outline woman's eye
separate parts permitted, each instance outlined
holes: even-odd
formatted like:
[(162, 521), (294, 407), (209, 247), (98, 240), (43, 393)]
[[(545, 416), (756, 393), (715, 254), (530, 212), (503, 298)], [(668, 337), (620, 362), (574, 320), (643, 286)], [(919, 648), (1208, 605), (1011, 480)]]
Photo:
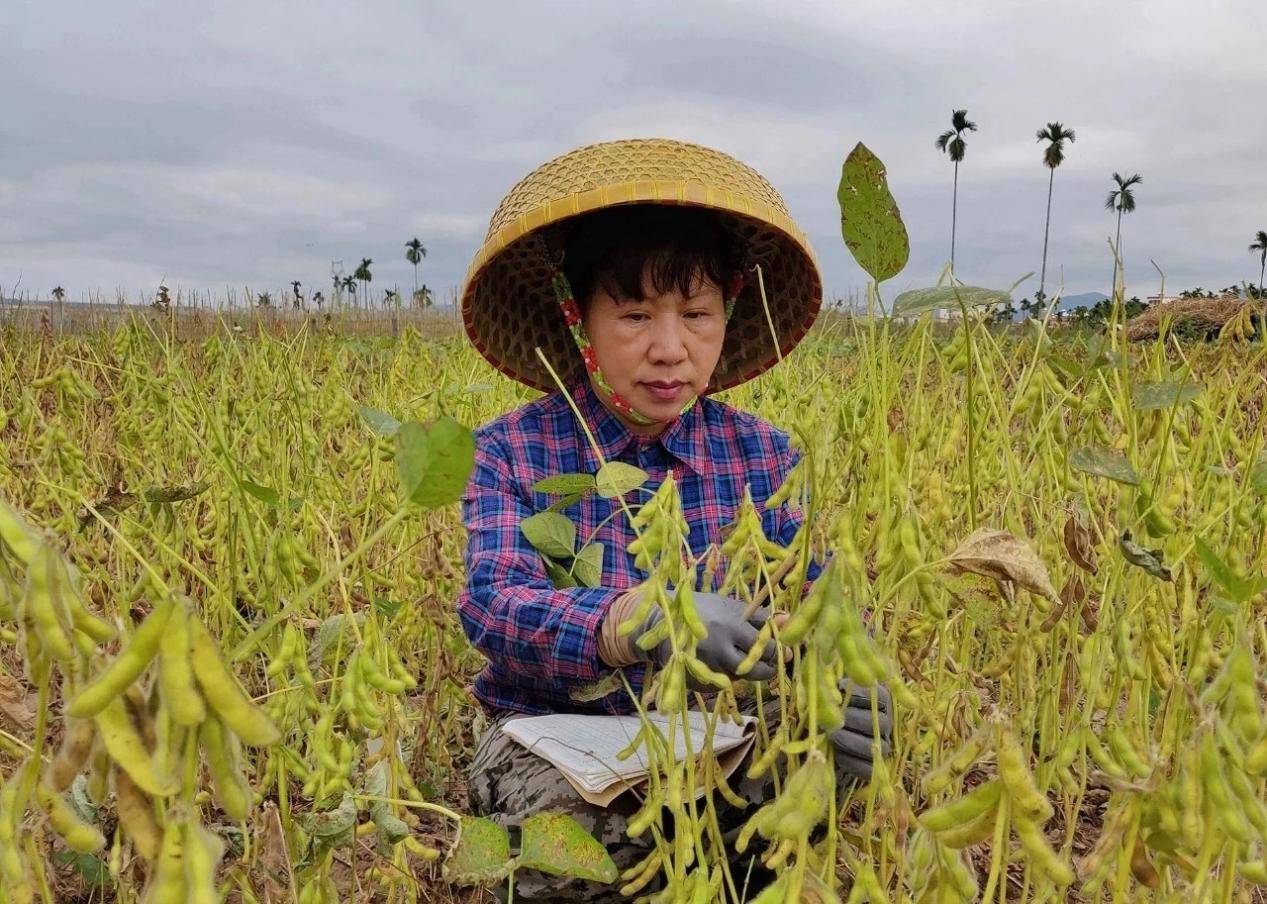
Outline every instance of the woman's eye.
[(647, 315), (640, 312), (632, 312), (624, 316), (624, 320), (632, 322), (642, 322), (647, 319)]

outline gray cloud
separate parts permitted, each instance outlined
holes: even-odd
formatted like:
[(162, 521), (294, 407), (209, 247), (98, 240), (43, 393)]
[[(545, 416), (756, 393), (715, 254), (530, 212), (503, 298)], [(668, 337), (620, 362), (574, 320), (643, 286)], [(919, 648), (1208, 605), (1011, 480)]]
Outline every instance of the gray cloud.
[(579, 144), (628, 136), (664, 135), (710, 144), (756, 166), (779, 188), (819, 254), (829, 292), (842, 295), (866, 282), (840, 241), (835, 189), (843, 156), (861, 139), (884, 159), (912, 237), (912, 262), (885, 293), (929, 284), (948, 256), (951, 166), (932, 146), (956, 106), (979, 122), (960, 173), (959, 272), (967, 281), (1003, 286), (1039, 265), (1047, 174), (1033, 133), (1050, 119), (1072, 126), (1079, 136), (1056, 174), (1049, 272), (1071, 292), (1105, 288), (1112, 268), (1106, 244), (1114, 219), (1102, 207), (1111, 171), (1142, 172), (1138, 211), (1125, 219), (1123, 243), (1131, 292), (1155, 292), (1154, 258), (1166, 271), (1169, 286), (1219, 286), (1258, 275), (1245, 246), (1265, 221), (1267, 123), (1254, 111), (1264, 86), (1262, 13), (1246, 0), (1198, 9), (1177, 0), (1051, 3), (971, 0), (956, 4), (724, 0), (627, 4), (570, 2), (315, 2), (116, 5), (10, 0), (0, 11), (7, 52), (0, 59), (0, 287), (21, 280), (29, 291), (151, 290), (158, 280), (193, 288), (279, 288), (295, 277), (314, 287), (327, 285), (331, 259), (374, 258), (375, 287), (413, 285), (402, 244), (416, 233), (428, 247), (422, 278), (443, 293), (460, 282), (498, 200), (529, 169)]

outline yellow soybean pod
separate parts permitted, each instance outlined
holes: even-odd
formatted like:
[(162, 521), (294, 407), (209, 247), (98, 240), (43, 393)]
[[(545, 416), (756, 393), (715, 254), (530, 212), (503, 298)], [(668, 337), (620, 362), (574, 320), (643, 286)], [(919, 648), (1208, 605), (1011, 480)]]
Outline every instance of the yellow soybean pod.
[(191, 617), (188, 621), (191, 643), (191, 653), (193, 672), (211, 709), (246, 743), (253, 746), (269, 746), (281, 740), (281, 732), (263, 710), (252, 703), (223, 661), (215, 644), (199, 620)]
[(166, 631), (162, 636), (159, 648), (160, 669), (159, 678), (164, 700), (176, 724), (187, 727), (198, 725), (206, 718), (206, 708), (201, 694), (195, 682), (190, 661), (189, 616), (184, 601), (173, 601), (172, 610)]
[(177, 784), (173, 776), (161, 773), (157, 767), (129, 712), (125, 698), (121, 695), (115, 697), (95, 718), (99, 733), (108, 754), (120, 768), (124, 769), (138, 786), (151, 795), (166, 796), (177, 791)]
[(41, 782), (36, 787), (37, 800), (48, 817), (49, 823), (52, 827), (66, 842), (71, 849), (80, 853), (93, 853), (104, 847), (105, 839), (97, 828), (82, 821), (60, 794), (50, 789)]

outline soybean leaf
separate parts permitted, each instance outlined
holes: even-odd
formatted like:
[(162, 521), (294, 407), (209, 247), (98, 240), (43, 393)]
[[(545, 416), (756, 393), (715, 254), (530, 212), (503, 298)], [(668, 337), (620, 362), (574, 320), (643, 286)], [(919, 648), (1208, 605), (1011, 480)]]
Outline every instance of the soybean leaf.
[(578, 585), (576, 581), (568, 570), (548, 557), (543, 557), (546, 571), (553, 585), (557, 589), (564, 589), (577, 587)]
[(1094, 445), (1075, 450), (1069, 457), (1069, 464), (1074, 470), (1093, 475), (1107, 478), (1123, 484), (1138, 485), (1139, 477), (1127, 458), (1119, 452), (1100, 445)]
[(188, 500), (197, 496), (206, 491), (210, 485), (207, 481), (203, 481), (190, 485), (157, 486), (146, 489), (142, 494), (143, 498), (150, 503), (164, 503), (169, 504)]
[(402, 425), (400, 421), (390, 415), (363, 405), (358, 405), (357, 410), (361, 417), (373, 432), (382, 436), (394, 436)]
[(463, 816), (460, 836), (443, 867), (444, 878), (453, 884), (490, 886), (501, 880), (506, 874), (511, 864), (509, 837), (505, 829), (488, 819)]
[(1163, 551), (1159, 549), (1147, 549), (1132, 541), (1130, 531), (1123, 532), (1119, 539), (1119, 547), (1125, 559), (1131, 564), (1141, 568), (1151, 575), (1161, 580), (1169, 582), (1173, 580), (1170, 570), (1163, 562)]
[(345, 791), (337, 808), (330, 810), (312, 812), (301, 818), (302, 827), (311, 835), (317, 836), (329, 844), (339, 844), (350, 842), (353, 834), (357, 815), (357, 808), (351, 795)]
[(877, 284), (894, 276), (903, 269), (909, 258), (909, 238), (897, 205), (888, 187), (885, 166), (864, 144), (858, 143), (845, 160), (838, 189), (838, 199), (841, 211), (841, 225), (844, 241), (858, 263)]
[(1028, 543), (1003, 530), (982, 528), (965, 539), (949, 557), (949, 566), (952, 572), (961, 573), (967, 571), (994, 579), (1005, 597), (1011, 599), (1011, 585), (1017, 585), (1054, 603), (1060, 604), (1060, 598), (1051, 582), (1047, 569)]
[(1011, 295), (1004, 291), (971, 286), (942, 286), (913, 290), (899, 294), (893, 304), (893, 312), (895, 316), (915, 316), (938, 309), (958, 308), (961, 302), (968, 307), (976, 307), (997, 304), (1007, 305), (1011, 302)]
[(532, 491), (548, 494), (558, 494), (573, 495), (593, 489), (595, 484), (595, 479), (593, 475), (582, 473), (564, 473), (566, 474), (553, 475), (539, 480), (532, 485)]
[(1106, 368), (1114, 369), (1122, 366), (1124, 360), (1121, 354), (1112, 348), (1107, 337), (1099, 336), (1090, 340), (1087, 345), (1088, 359), (1092, 368)]
[(250, 480), (242, 479), (240, 485), (244, 491), (258, 500), (271, 507), (278, 507), (280, 504), (280, 496), (277, 491), (269, 487), (258, 484)]
[(599, 587), (601, 583), (604, 549), (604, 544), (592, 542), (586, 545), (577, 555), (571, 569), (571, 574), (581, 586), (593, 588)]
[(360, 611), (351, 616), (346, 613), (338, 613), (327, 618), (318, 628), (309, 651), (309, 663), (312, 668), (316, 668), (325, 661), (327, 654), (332, 654), (339, 648), (345, 655), (355, 642), (355, 632), (349, 619), (355, 618), (357, 625), (362, 625), (366, 617), (365, 611)]
[(1248, 601), (1267, 589), (1267, 579), (1260, 576), (1250, 577), (1243, 577), (1228, 563), (1198, 536), (1194, 541), (1198, 556), (1210, 577), (1233, 603), (1240, 604)]
[(1142, 383), (1136, 387), (1132, 397), (1132, 406), (1135, 410), (1144, 411), (1162, 409), (1191, 402), (1201, 394), (1203, 388), (1200, 384), (1165, 381), (1167, 382)]
[(648, 478), (648, 474), (640, 468), (618, 461), (610, 461), (603, 465), (596, 474), (594, 480), (598, 494), (606, 499), (619, 497), (643, 485)]
[(560, 813), (541, 812), (534, 814), (523, 821), (521, 831), (521, 848), (516, 868), (531, 868), (554, 876), (569, 876), (608, 884), (616, 880), (618, 872), (605, 847), (595, 839), (571, 816)]
[(1249, 483), (1252, 491), (1259, 495), (1267, 495), (1267, 449), (1259, 453), (1249, 473)]
[(547, 511), (556, 512), (561, 512), (575, 504), (584, 498), (585, 494), (578, 493), (564, 496), (557, 500), (548, 507)]
[(539, 552), (554, 558), (571, 558), (575, 551), (576, 529), (574, 524), (566, 517), (556, 512), (545, 511), (521, 520), (520, 529), (524, 536)]
[(113, 885), (113, 879), (104, 863), (95, 855), (65, 850), (56, 852), (53, 856), (54, 861), (60, 865), (71, 865), (84, 881), (90, 885), (104, 887)]
[(470, 430), (448, 416), (441, 416), (428, 429), (413, 421), (402, 424), (396, 435), (396, 461), (402, 499), (430, 508), (437, 508), (459, 500), (474, 465), (474, 435)]

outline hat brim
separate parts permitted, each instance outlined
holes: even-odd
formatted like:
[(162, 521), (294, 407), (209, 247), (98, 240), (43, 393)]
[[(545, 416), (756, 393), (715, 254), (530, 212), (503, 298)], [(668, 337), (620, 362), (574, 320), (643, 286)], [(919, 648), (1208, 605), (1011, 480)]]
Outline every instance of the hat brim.
[[(710, 155), (736, 167), (740, 177), (751, 174), (753, 192), (715, 188), (696, 179), (640, 179), (612, 182), (521, 207), (522, 213), (510, 217), (495, 215), (494, 224), (467, 272), (461, 302), (464, 327), (472, 343), (494, 367), (519, 382), (547, 392), (557, 387), (535, 352), (538, 346), (565, 382), (584, 376), (584, 365), (551, 288), (550, 248), (559, 247), (552, 234), (567, 220), (596, 209), (633, 204), (659, 204), (704, 207), (716, 211), (724, 227), (745, 247), (748, 259), (760, 267), (760, 278), (751, 273), (737, 300), (711, 386), (720, 390), (743, 383), (773, 366), (799, 343), (815, 321), (821, 307), (822, 287), (818, 268), (808, 241), (781, 206), (781, 199), (755, 172), (717, 151), (658, 139), (611, 143), (641, 146), (656, 144)], [(527, 184), (552, 161), (523, 180)], [(768, 303), (768, 315), (761, 296), (761, 283)], [(763, 190), (771, 201), (754, 196)]]

